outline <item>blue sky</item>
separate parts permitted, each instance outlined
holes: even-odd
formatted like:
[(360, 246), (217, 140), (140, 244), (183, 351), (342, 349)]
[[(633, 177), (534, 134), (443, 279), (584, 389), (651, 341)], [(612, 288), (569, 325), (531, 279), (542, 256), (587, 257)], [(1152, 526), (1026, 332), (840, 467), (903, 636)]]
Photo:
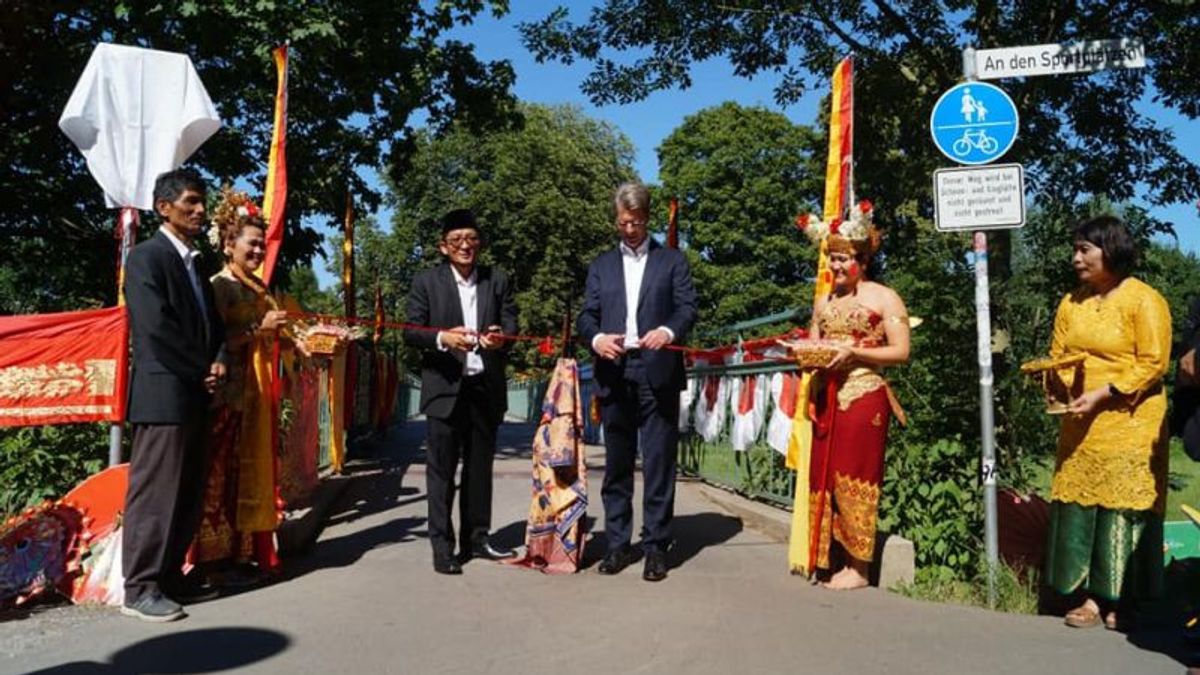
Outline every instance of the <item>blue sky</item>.
[[(512, 12), (499, 19), (486, 15), (478, 17), (473, 24), (455, 29), (448, 37), (475, 45), (477, 55), (484, 60), (509, 60), (517, 76), (514, 92), (520, 100), (550, 104), (571, 103), (579, 106), (586, 114), (613, 124), (631, 139), (635, 148), (635, 168), (644, 181), (655, 182), (658, 176), (657, 147), (686, 117), (703, 109), (731, 100), (744, 105), (760, 105), (780, 112), (798, 124), (810, 124), (815, 121), (821, 92), (815, 92), (796, 103), (783, 108), (774, 102), (773, 90), (779, 79), (774, 73), (764, 73), (752, 79), (737, 77), (725, 59), (713, 59), (696, 65), (692, 72), (693, 86), (685, 91), (674, 90), (658, 92), (639, 102), (622, 105), (594, 106), (580, 91), (580, 84), (590, 71), (590, 63), (578, 62), (569, 66), (556, 63), (538, 64), (521, 43), (517, 27), (520, 22), (539, 19), (560, 4), (562, 0), (523, 0), (513, 3)], [(1136, 104), (1137, 108), (1174, 130), (1178, 146), (1189, 157), (1200, 157), (1200, 121), (1189, 120), (1174, 112), (1144, 101)], [(1195, 205), (1179, 205), (1153, 210), (1156, 215), (1175, 223), (1180, 245), (1185, 250), (1200, 253), (1200, 216)], [(320, 261), (315, 266), (323, 286), (334, 283), (333, 277), (325, 272)], [(577, 2), (572, 17), (578, 20), (587, 16)], [(381, 214), (380, 223), (388, 223), (387, 214)]]

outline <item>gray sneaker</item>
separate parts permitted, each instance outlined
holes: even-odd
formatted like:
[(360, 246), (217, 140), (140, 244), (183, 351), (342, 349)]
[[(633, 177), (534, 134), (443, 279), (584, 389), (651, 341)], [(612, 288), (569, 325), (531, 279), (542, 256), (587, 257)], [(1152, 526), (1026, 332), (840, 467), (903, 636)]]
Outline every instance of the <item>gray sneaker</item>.
[(177, 603), (165, 597), (160, 593), (156, 591), (145, 595), (134, 603), (125, 603), (120, 610), (123, 615), (136, 617), (144, 621), (160, 623), (173, 621), (184, 618), (186, 615), (181, 606)]

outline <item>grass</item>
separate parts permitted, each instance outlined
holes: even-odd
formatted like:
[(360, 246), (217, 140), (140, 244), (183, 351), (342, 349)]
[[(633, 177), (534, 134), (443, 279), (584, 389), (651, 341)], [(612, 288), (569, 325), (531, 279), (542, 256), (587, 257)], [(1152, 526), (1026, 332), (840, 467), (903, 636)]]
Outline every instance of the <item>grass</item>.
[[(986, 575), (982, 570), (970, 581), (940, 578), (919, 571), (914, 583), (902, 583), (888, 590), (910, 598), (927, 601), (983, 607), (988, 607), (988, 599)], [(1036, 571), (1030, 571), (1023, 575), (1001, 562), (996, 575), (996, 610), (1009, 613), (1024, 614), (1038, 614), (1038, 581)]]

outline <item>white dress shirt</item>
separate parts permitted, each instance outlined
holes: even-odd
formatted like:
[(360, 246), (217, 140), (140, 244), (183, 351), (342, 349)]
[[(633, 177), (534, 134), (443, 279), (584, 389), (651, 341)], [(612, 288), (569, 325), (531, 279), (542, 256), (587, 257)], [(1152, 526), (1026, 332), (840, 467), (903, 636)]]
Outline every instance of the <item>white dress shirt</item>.
[(186, 270), (188, 279), (199, 307), (203, 316), (207, 317), (207, 308), (196, 270), (196, 259), (200, 255), (199, 251), (180, 240), (166, 227), (160, 227), (160, 231), (166, 236), (180, 255)]
[[(455, 280), (465, 327), (472, 331), (478, 331), (477, 292), (477, 271), (473, 269), (469, 277), (463, 278), (455, 267), (451, 266), (451, 271)], [(483, 359), (477, 348), (467, 352), (463, 372), (465, 376), (472, 376), (482, 373), (484, 369)], [(449, 351), (442, 341), (443, 332), (439, 332), (436, 339), (438, 349), (442, 351)]]
[[(640, 345), (640, 334), (637, 319), (640, 291), (646, 267), (650, 241), (648, 236), (636, 249), (632, 249), (622, 241), (619, 245), (622, 263), (627, 313), (623, 343), (624, 349), (637, 349)], [(668, 336), (668, 342), (673, 342), (675, 335), (667, 326), (659, 326)], [(594, 351), (598, 340), (604, 334), (599, 334), (591, 341)]]

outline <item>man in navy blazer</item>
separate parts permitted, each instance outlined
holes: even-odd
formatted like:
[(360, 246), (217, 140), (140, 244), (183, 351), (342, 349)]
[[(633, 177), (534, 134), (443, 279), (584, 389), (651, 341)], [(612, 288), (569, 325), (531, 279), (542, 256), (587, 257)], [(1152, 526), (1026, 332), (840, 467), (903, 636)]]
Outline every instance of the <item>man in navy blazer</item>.
[(207, 275), (201, 273), (193, 240), (206, 228), (205, 186), (198, 173), (183, 168), (159, 175), (154, 186), (154, 205), (163, 222), (155, 235), (133, 248), (127, 259), (123, 289), (131, 325), (132, 367), (127, 413), (134, 434), (123, 520), (122, 555), (125, 595), (122, 613), (153, 622), (171, 621), (185, 616), (179, 603), (215, 597), (217, 591), (198, 574), (182, 575), (183, 560), (200, 520), (207, 469), (208, 408), (211, 394), (225, 375), (223, 356), (224, 332)]
[(577, 320), (577, 331), (596, 356), (594, 372), (604, 425), (606, 461), (602, 490), (608, 551), (597, 570), (602, 574), (617, 574), (639, 557), (631, 545), (635, 462), (640, 446), (644, 478), (642, 546), (645, 557), (643, 579), (656, 582), (667, 576), (666, 552), (672, 542), (671, 530), (678, 445), (679, 393), (686, 383), (682, 353), (666, 347), (684, 343), (697, 315), (695, 293), (687, 260), (680, 251), (663, 247), (648, 237), (650, 194), (641, 183), (625, 183), (615, 193), (616, 227), (621, 239), (617, 248), (601, 254), (589, 267), (583, 308)]

